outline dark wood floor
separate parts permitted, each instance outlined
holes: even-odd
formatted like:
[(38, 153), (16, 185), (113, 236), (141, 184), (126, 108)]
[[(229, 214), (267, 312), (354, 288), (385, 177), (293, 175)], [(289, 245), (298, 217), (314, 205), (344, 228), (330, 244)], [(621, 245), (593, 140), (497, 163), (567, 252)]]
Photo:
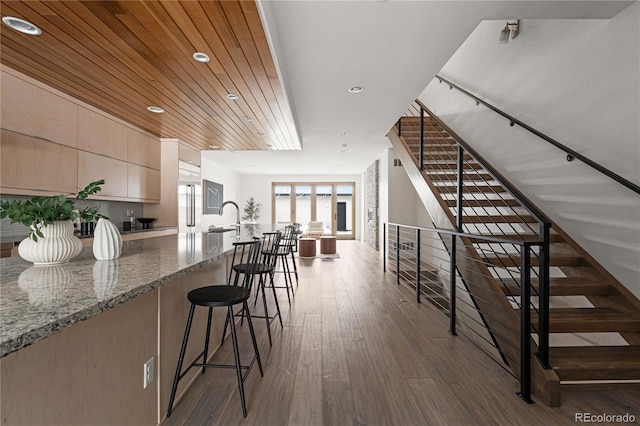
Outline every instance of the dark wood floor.
[[(261, 378), (257, 367), (251, 371), (245, 384), (248, 416), (243, 419), (234, 370), (210, 369), (196, 380), (164, 425), (447, 425), (488, 424), (511, 425), (550, 425), (575, 424), (576, 413), (623, 415), (629, 413), (635, 416), (635, 425), (640, 423), (640, 393), (637, 386), (596, 391), (575, 389), (563, 392), (563, 405), (558, 408), (549, 408), (541, 403), (525, 404), (515, 394), (519, 387), (516, 380), (462, 336), (455, 337), (448, 334), (448, 319), (429, 303), (416, 304), (411, 290), (396, 286), (393, 275), (383, 275), (380, 254), (359, 241), (339, 241), (337, 245), (340, 258), (299, 260), (300, 283), (291, 305), (287, 305), (285, 293), (280, 289), (279, 298), (283, 313), (284, 329), (273, 323), (273, 347), (269, 348), (264, 321), (254, 320), (265, 373)], [(233, 363), (231, 342), (227, 341), (214, 357), (214, 362)], [(242, 328), (243, 353), (251, 354), (247, 325)]]

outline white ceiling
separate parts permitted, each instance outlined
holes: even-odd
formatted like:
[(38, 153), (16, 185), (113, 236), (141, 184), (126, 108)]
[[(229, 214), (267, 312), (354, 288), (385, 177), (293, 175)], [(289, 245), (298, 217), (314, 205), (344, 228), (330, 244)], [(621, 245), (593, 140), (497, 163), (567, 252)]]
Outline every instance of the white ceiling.
[[(532, 19), (609, 19), (633, 2), (627, 1), (481, 1), (370, 0), (354, 1), (259, 0), (258, 4), (284, 88), (289, 101), (303, 146), (303, 151), (244, 151), (228, 152), (206, 151), (204, 157), (241, 174), (360, 174), (390, 146), (386, 134), (394, 123), (405, 111), (482, 20)], [(362, 86), (366, 89), (360, 95), (347, 92), (351, 86)], [(347, 144), (345, 152), (340, 152), (342, 144)], [(338, 136), (339, 132), (348, 132), (347, 136)]]

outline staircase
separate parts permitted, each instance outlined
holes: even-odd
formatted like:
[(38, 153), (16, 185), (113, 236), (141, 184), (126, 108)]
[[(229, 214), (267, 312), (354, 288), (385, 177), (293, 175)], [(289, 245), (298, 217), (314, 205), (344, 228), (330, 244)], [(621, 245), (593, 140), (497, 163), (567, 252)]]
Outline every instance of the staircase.
[[(596, 262), (554, 223), (549, 236), (549, 342), (550, 371), (539, 364), (533, 366), (533, 393), (550, 405), (560, 405), (560, 387), (578, 384), (599, 386), (640, 381), (640, 301)], [(402, 117), (400, 124), (401, 136), (397, 136), (398, 125), (388, 135), (390, 140), (429, 212), (437, 228), (455, 228), (458, 221), (458, 201), (457, 165), (459, 146), (452, 131), (432, 117), (424, 117), (422, 167), (420, 163), (420, 117)], [(480, 311), (487, 314), (487, 326), (495, 336), (509, 366), (518, 374), (518, 328), (520, 285), (520, 253), (508, 246), (467, 239), (463, 249), (469, 257), (478, 260), (461, 269), (462, 278), (484, 283), (484, 288), (469, 289)], [(527, 241), (538, 241), (541, 235), (538, 220), (494, 177), (501, 178), (494, 170), (491, 174), (477, 159), (481, 157), (467, 149), (463, 153), (462, 218), (462, 232)], [(537, 296), (538, 276), (532, 275), (532, 296)], [(537, 330), (537, 311), (533, 311), (532, 322)], [(532, 266), (539, 264), (538, 256), (532, 256)], [(534, 345), (537, 341), (537, 331), (533, 329)], [(492, 279), (477, 279), (486, 276)]]

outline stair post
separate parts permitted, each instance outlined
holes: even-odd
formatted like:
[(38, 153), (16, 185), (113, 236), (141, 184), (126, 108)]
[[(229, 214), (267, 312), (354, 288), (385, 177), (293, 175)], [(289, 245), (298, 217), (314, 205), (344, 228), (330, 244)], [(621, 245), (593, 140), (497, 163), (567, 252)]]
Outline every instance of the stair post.
[(400, 225), (396, 226), (396, 282), (398, 286), (400, 283)]
[(420, 110), (420, 135), (419, 158), (419, 167), (420, 171), (424, 171), (424, 109), (421, 105)]
[(416, 302), (421, 303), (420, 293), (421, 291), (421, 270), (420, 266), (421, 252), (420, 248), (421, 234), (419, 227), (416, 231)]
[(532, 403), (531, 396), (531, 331), (530, 290), (531, 245), (525, 242), (521, 249), (521, 275), (520, 290), (521, 294), (520, 307), (520, 335), (521, 339), (520, 350), (520, 392), (517, 393), (525, 402)]
[(451, 238), (451, 246), (450, 255), (451, 259), (450, 274), (450, 328), (449, 333), (453, 335), (457, 335), (456, 330), (456, 272), (457, 268), (456, 261), (456, 235), (452, 233)]
[(546, 222), (540, 222), (540, 235), (539, 272), (539, 310), (538, 339), (538, 351), (537, 355), (543, 368), (547, 369), (551, 368), (549, 361), (549, 267), (549, 245), (550, 223)]

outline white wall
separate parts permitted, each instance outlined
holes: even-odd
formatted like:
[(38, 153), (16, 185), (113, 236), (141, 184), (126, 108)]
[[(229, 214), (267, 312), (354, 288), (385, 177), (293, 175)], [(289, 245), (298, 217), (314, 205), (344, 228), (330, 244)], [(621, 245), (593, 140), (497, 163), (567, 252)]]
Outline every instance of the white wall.
[[(432, 222), (423, 204), (421, 203), (416, 191), (403, 166), (393, 166), (394, 159), (397, 159), (393, 149), (389, 149), (381, 161), (386, 163), (386, 168), (384, 172), (387, 179), (388, 215), (387, 221), (407, 225), (429, 227), (433, 226)], [(381, 175), (384, 173), (381, 169)]]
[[(483, 21), (444, 67), (440, 74), (537, 129), (637, 184), (640, 178), (640, 4), (636, 2), (610, 20), (523, 20), (519, 37), (499, 45), (496, 41), (505, 21)], [(507, 121), (434, 79), (420, 96), (421, 100), (475, 148), (636, 295), (640, 297), (640, 196), (616, 183), (578, 161), (566, 162), (565, 154), (517, 127), (510, 127)]]

